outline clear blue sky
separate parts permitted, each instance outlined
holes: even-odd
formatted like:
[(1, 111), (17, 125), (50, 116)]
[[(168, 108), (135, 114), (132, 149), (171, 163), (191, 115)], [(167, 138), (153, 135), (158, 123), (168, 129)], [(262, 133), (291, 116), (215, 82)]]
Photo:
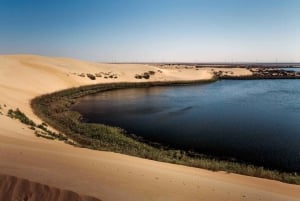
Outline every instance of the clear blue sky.
[(233, 62), (243, 61), (254, 62), (285, 61), (300, 62), (300, 0), (48, 0), (0, 0), (0, 54), (37, 54), (49, 56), (70, 57), (94, 61), (106, 61), (113, 62), (120, 61), (139, 62), (143, 61), (160, 62)]

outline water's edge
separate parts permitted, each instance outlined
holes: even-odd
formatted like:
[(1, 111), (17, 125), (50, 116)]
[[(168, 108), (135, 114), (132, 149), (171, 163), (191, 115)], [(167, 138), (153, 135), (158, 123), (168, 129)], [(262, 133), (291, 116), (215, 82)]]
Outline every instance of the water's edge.
[(87, 124), (80, 122), (81, 116), (78, 112), (71, 111), (71, 107), (75, 104), (78, 98), (108, 90), (137, 87), (165, 86), (172, 85), (201, 84), (216, 81), (214, 80), (162, 82), (125, 83), (117, 83), (90, 85), (77, 88), (68, 89), (37, 97), (31, 101), (31, 105), (36, 115), (54, 128), (62, 132), (77, 142), (81, 147), (85, 147), (93, 149), (111, 151), (150, 159), (196, 167), (218, 171), (224, 171), (253, 176), (260, 177), (282, 181), (289, 183), (300, 184), (300, 177), (295, 173), (286, 173), (275, 170), (269, 170), (262, 167), (256, 167), (252, 165), (229, 161), (225, 161), (208, 158), (201, 156), (193, 156), (192, 154), (179, 150), (166, 150), (163, 148), (157, 148), (143, 142), (140, 142), (136, 139), (130, 138), (123, 133), (122, 129), (104, 125)]

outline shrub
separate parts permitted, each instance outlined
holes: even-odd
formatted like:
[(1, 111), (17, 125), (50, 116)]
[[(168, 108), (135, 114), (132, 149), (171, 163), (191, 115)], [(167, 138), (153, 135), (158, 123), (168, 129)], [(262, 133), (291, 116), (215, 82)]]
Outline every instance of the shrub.
[(142, 76), (140, 75), (135, 75), (135, 78), (138, 79), (142, 79)]
[(146, 73), (143, 74), (143, 78), (148, 79), (150, 78), (150, 74), (146, 72)]
[(35, 135), (38, 137), (42, 137), (47, 139), (54, 140), (55, 138), (51, 136), (48, 136), (47, 133), (38, 131), (35, 131)]
[(37, 124), (37, 128), (41, 129), (42, 130), (47, 131), (47, 129), (43, 124), (39, 124), (38, 126)]
[(8, 113), (8, 116), (12, 118), (19, 119), (22, 123), (32, 126), (36, 126), (36, 124), (31, 120), (22, 112), (17, 108), (16, 110), (9, 109), (7, 115)]
[(46, 127), (48, 127), (48, 125), (44, 122), (42, 122), (42, 125)]
[(87, 74), (87, 77), (91, 79), (91, 80), (95, 80), (96, 79), (95, 75), (91, 74)]
[(155, 73), (155, 71), (150, 71), (148, 72), (150, 75), (154, 75)]
[[(47, 125), (48, 126), (44, 121), (42, 124), (37, 125), (31, 120), (22, 112), (17, 108), (16, 110), (9, 109), (7, 115), (12, 118), (17, 119), (18, 119), (23, 123), (30, 126), (29, 129), (35, 130), (35, 132), (36, 136), (41, 137), (43, 137), (49, 139), (57, 139), (63, 141), (68, 141), (68, 138), (60, 133), (58, 134), (47, 129)], [(36, 130), (37, 127), (39, 129), (43, 131), (40, 131)]]

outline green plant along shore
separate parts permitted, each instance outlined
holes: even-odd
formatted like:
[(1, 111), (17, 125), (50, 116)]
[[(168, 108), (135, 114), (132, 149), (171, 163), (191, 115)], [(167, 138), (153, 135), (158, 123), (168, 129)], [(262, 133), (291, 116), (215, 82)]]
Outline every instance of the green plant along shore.
[(26, 115), (17, 108), (16, 110), (10, 109), (8, 110), (7, 115), (9, 117), (13, 119), (17, 119), (22, 123), (28, 125), (30, 129), (35, 130), (35, 134), (37, 137), (41, 137), (52, 140), (57, 139), (61, 141), (63, 141), (69, 144), (74, 144), (73, 142), (68, 140), (68, 138), (64, 135), (60, 134), (60, 133), (58, 134), (52, 131), (47, 128), (49, 126), (45, 123), (43, 123), (38, 125), (27, 117)]
[(85, 123), (81, 122), (81, 115), (77, 112), (70, 110), (71, 106), (76, 103), (77, 99), (84, 96), (109, 90), (133, 87), (146, 87), (168, 85), (202, 83), (199, 81), (197, 82), (158, 82), (136, 83), (125, 83), (103, 84), (93, 85), (69, 89), (38, 97), (32, 100), (31, 104), (34, 112), (48, 124), (63, 133), (77, 143), (78, 146), (99, 150), (110, 151), (160, 161), (196, 167), (217, 171), (223, 171), (258, 177), (266, 178), (296, 184), (300, 184), (300, 176), (296, 173), (288, 173), (275, 170), (269, 170), (262, 167), (257, 167), (250, 165), (229, 161), (213, 159), (205, 156), (180, 150), (174, 150), (158, 146), (153, 146), (138, 139), (138, 138), (127, 135), (123, 129), (100, 124)]

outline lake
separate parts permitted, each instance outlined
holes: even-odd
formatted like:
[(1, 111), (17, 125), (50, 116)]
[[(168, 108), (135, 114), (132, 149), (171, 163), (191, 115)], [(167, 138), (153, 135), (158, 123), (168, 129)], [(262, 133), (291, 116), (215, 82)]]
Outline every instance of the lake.
[(224, 80), (209, 84), (144, 88), (122, 89), (109, 91), (81, 98), (79, 103), (72, 108), (81, 113), (85, 122), (102, 123), (123, 128), (129, 133), (133, 133), (153, 142), (158, 142), (171, 148), (188, 150), (223, 159), (239, 161), (269, 168), (287, 171), (300, 171), (300, 80)]
[(291, 71), (300, 72), (300, 68), (280, 68), (283, 70)]

